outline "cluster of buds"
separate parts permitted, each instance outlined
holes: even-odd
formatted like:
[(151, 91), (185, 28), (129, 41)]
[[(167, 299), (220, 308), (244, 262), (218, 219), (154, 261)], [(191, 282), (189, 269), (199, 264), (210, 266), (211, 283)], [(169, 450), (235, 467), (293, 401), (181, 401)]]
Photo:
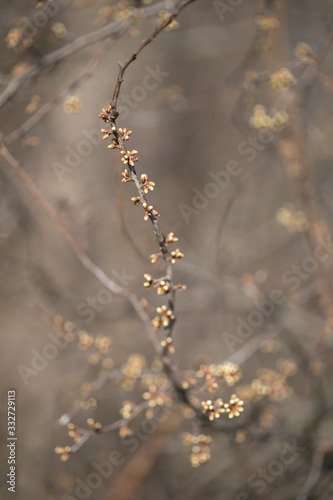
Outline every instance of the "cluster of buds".
[[(136, 196), (138, 197), (133, 197), (132, 196), (131, 201), (133, 201), (134, 205), (137, 206), (138, 206), (141, 200), (140, 196)], [(123, 180), (123, 182), (127, 182), (125, 181)]]
[(162, 370), (163, 365), (158, 358), (154, 360), (150, 367), (152, 371), (148, 371), (142, 375), (140, 381), (142, 387), (146, 389), (153, 385), (159, 388), (167, 388), (169, 381), (168, 376)]
[(240, 396), (245, 402), (256, 401), (260, 400), (265, 396), (269, 395), (270, 390), (269, 386), (265, 386), (257, 377), (248, 385), (238, 387), (238, 392)]
[(132, 133), (132, 131), (131, 130), (127, 130), (127, 128), (121, 129), (123, 128), (118, 128), (118, 131), (120, 135), (121, 135), (123, 140), (125, 141), (129, 140), (130, 136)]
[(296, 372), (297, 370), (297, 366), (294, 360), (292, 359), (279, 358), (276, 363), (277, 369), (278, 367), (279, 372), (282, 376), (289, 377), (293, 376)]
[(216, 375), (216, 365), (212, 364), (208, 365), (203, 364), (201, 365), (200, 365), (199, 369), (196, 374), (198, 378), (204, 378), (205, 380), (205, 384), (207, 390), (208, 388), (208, 391), (213, 392), (217, 390), (218, 388), (217, 380)]
[(254, 128), (269, 128), (275, 131), (275, 129), (285, 126), (290, 121), (290, 117), (288, 113), (284, 110), (278, 111), (272, 116), (269, 115), (265, 106), (261, 105), (256, 105), (253, 110), (253, 113), (249, 121), (250, 125)]
[(142, 205), (145, 211), (145, 213), (144, 220), (148, 220), (152, 214), (155, 218), (157, 218), (159, 217), (159, 213), (153, 208), (154, 207), (150, 205), (149, 206), (147, 202), (143, 202)]
[(241, 372), (238, 365), (235, 364), (231, 362), (225, 362), (225, 363), (217, 365), (216, 368), (216, 376), (224, 379), (229, 386), (233, 386), (236, 382), (238, 382), (241, 377)]
[(221, 414), (226, 412), (223, 400), (220, 398), (214, 401), (210, 400), (202, 401), (203, 413), (204, 414), (208, 415), (209, 420), (212, 421), (215, 419), (220, 418)]
[(175, 264), (176, 260), (184, 257), (184, 254), (178, 249), (175, 250), (170, 252), (171, 259), (171, 263)]
[(95, 430), (96, 432), (100, 431), (102, 427), (101, 423), (97, 422), (95, 422), (93, 418), (88, 418), (87, 421), (87, 423), (91, 429)]
[(174, 353), (175, 351), (175, 350), (172, 343), (173, 343), (173, 341), (172, 337), (168, 336), (165, 340), (162, 340), (160, 344), (162, 348), (170, 353)]
[(158, 296), (159, 295), (163, 295), (169, 293), (171, 289), (171, 285), (170, 280), (166, 279), (162, 279), (158, 281), (157, 282), (154, 286), (156, 287)]
[[(111, 130), (103, 129), (100, 130), (104, 134), (103, 139), (104, 140), (108, 138), (114, 133), (115, 137), (112, 143), (108, 146), (110, 149), (114, 149), (119, 146), (117, 133), (121, 136), (123, 141), (128, 141), (132, 132), (131, 130), (127, 130), (127, 128), (122, 129), (122, 128), (117, 129), (116, 125), (112, 125)], [(110, 117), (111, 107), (106, 108), (108, 109), (103, 109), (101, 114), (98, 116), (101, 118), (106, 122), (109, 123), (110, 121)], [(126, 153), (129, 154), (129, 152)]]
[(61, 461), (67, 461), (70, 457), (71, 451), (71, 447), (69, 446), (65, 446), (67, 447), (57, 447), (55, 448), (55, 452), (58, 456), (59, 455)]
[[(159, 10), (159, 17), (157, 20), (157, 25), (159, 26), (167, 20), (169, 19), (170, 15), (170, 13), (169, 12), (165, 10), (161, 10), (160, 12)], [(165, 31), (174, 30), (174, 29), (178, 29), (180, 25), (178, 21), (175, 19), (174, 19), (165, 27)]]
[(102, 139), (104, 140), (108, 138), (109, 138), (109, 137), (111, 134), (112, 133), (111, 130), (108, 130), (103, 128), (102, 130), (101, 128), (101, 132), (104, 134)]
[(148, 290), (149, 289), (153, 286), (157, 289), (157, 294), (159, 295), (163, 295), (169, 293), (172, 288), (171, 285), (170, 280), (166, 278), (156, 280), (149, 274), (144, 274), (144, 276), (146, 280), (144, 283), (144, 288), (145, 286)]
[(225, 410), (228, 415), (229, 418), (237, 417), (239, 416), (242, 411), (243, 413), (244, 407), (243, 409), (244, 402), (238, 398), (234, 393), (230, 398), (229, 402), (224, 405), (225, 406)]
[(133, 430), (131, 429), (127, 426), (121, 426), (119, 430), (119, 434), (120, 438), (125, 438), (129, 436), (133, 435)]
[(125, 169), (122, 173), (122, 178), (123, 176), (122, 182), (128, 182), (132, 181), (132, 179), (130, 173), (128, 169)]
[(302, 232), (306, 231), (309, 227), (308, 221), (304, 212), (300, 210), (296, 210), (293, 204), (289, 203), (285, 203), (281, 208), (279, 208), (276, 214), (276, 218), (279, 225), (283, 226), (290, 232)]
[(157, 406), (170, 405), (172, 404), (172, 400), (168, 394), (164, 393), (159, 393), (157, 388), (155, 385), (151, 385), (148, 389), (148, 391), (143, 393), (143, 399), (147, 400), (150, 408), (154, 408)]
[(112, 110), (112, 108), (110, 104), (106, 109), (104, 108), (103, 107), (102, 111), (99, 115), (100, 118), (106, 123), (110, 123), (110, 114)]
[(78, 336), (79, 330), (76, 324), (75, 324), (71, 321), (64, 321), (64, 319), (60, 316), (56, 316), (53, 320), (53, 328), (58, 335), (63, 337), (65, 338), (70, 342), (77, 340)]
[(95, 345), (102, 354), (103, 354), (107, 353), (112, 343), (112, 341), (111, 337), (100, 335), (98, 335), (95, 339)]
[[(118, 147), (118, 146), (117, 142), (115, 138), (113, 138), (111, 143), (108, 146), (109, 149), (114, 149)], [(105, 137), (104, 135), (103, 140)]]
[(286, 380), (288, 376), (283, 373), (272, 370), (266, 369), (260, 370), (258, 379), (254, 381), (254, 387), (259, 393), (260, 391), (264, 393), (264, 395), (268, 395), (271, 401), (280, 401), (285, 399), (291, 396), (293, 391), (292, 387), (289, 386)]
[(244, 410), (243, 406), (244, 402), (238, 398), (234, 393), (230, 398), (229, 403), (224, 403), (221, 398), (214, 400), (216, 401), (209, 400), (201, 402), (203, 409), (203, 414), (207, 414), (210, 421), (212, 421), (220, 417), (222, 413), (227, 413), (230, 419), (236, 416), (239, 416), (242, 411)]
[(182, 285), (180, 284), (173, 286), (171, 286), (170, 280), (166, 278), (161, 279), (157, 280), (153, 279), (150, 275), (146, 274), (144, 276), (146, 279), (146, 283), (145, 281), (144, 285), (147, 289), (151, 288), (152, 283), (154, 283), (154, 288), (156, 288), (158, 296), (159, 295), (163, 295), (167, 294), (172, 290), (186, 290), (186, 285)]
[(226, 362), (218, 365), (212, 364), (208, 365), (202, 364), (196, 374), (198, 378), (204, 378), (205, 382), (208, 387), (208, 390), (213, 391), (217, 389), (217, 378), (222, 378), (230, 386), (234, 385), (241, 377), (241, 373), (238, 365), (231, 362)]
[[(170, 252), (170, 257), (171, 263), (173, 263), (174, 264), (176, 260), (184, 257), (184, 254), (178, 249), (175, 250)], [(166, 236), (163, 235), (165, 244), (167, 245), (178, 241), (178, 238), (174, 236), (174, 235), (173, 231)], [(151, 262), (154, 263), (158, 260), (159, 257), (162, 257), (163, 254), (161, 252), (159, 253), (155, 253), (150, 255)], [(135, 202), (133, 198), (131, 200)]]
[(91, 347), (94, 343), (94, 336), (83, 330), (81, 330), (78, 334), (79, 344), (79, 348), (82, 350), (86, 350)]
[(81, 436), (77, 426), (74, 424), (70, 422), (67, 426), (68, 430), (68, 435), (75, 441), (73, 442), (77, 442), (80, 440)]
[(192, 467), (197, 467), (208, 461), (211, 458), (210, 447), (212, 443), (212, 437), (202, 434), (198, 435), (194, 435), (190, 433), (183, 433), (183, 444), (192, 446), (192, 452), (190, 458), (191, 463)]
[(285, 90), (289, 88), (291, 86), (296, 84), (296, 80), (289, 70), (288, 68), (282, 67), (271, 75), (269, 82), (270, 87), (275, 90)]
[(127, 377), (134, 378), (132, 379), (137, 379), (141, 377), (143, 371), (146, 367), (146, 362), (145, 357), (139, 354), (134, 354), (130, 356), (129, 357), (127, 361), (121, 368), (122, 373)]
[(156, 280), (149, 274), (144, 274), (145, 281), (143, 285), (145, 288), (150, 289), (153, 284), (154, 284)]
[(125, 401), (123, 404), (122, 409), (121, 407), (120, 412), (121, 416), (125, 419), (129, 419), (131, 417), (133, 410), (135, 406), (132, 402), (128, 401)]
[(97, 27), (103, 26), (110, 21), (110, 19), (117, 21), (122, 21), (128, 18), (132, 13), (133, 15), (133, 10), (128, 1), (121, 0), (113, 5), (104, 5), (98, 9), (97, 16), (94, 20), (94, 25), (99, 26)]
[(80, 96), (76, 95), (69, 95), (65, 100), (63, 104), (63, 107), (66, 114), (77, 113), (81, 110), (82, 105)]
[(158, 258), (162, 256), (162, 253), (153, 253), (155, 254), (151, 254), (149, 257), (152, 263), (155, 263), (158, 259)]
[(145, 194), (149, 193), (147, 192), (149, 191), (153, 191), (154, 189), (155, 184), (153, 181), (149, 181), (148, 179), (148, 175), (146, 174), (142, 174), (140, 177), (140, 179), (142, 184), (142, 188)]
[(95, 398), (93, 397), (89, 397), (85, 399), (83, 399), (81, 400), (80, 405), (83, 410), (85, 410), (96, 409), (97, 405), (97, 402)]
[(278, 371), (269, 369), (263, 369), (259, 370), (256, 378), (247, 386), (239, 387), (238, 390), (242, 398), (248, 401), (254, 400), (256, 401), (261, 399), (267, 395), (271, 401), (281, 401), (291, 396), (294, 390), (290, 387), (286, 379), (290, 377), (296, 372), (297, 367), (294, 361), (289, 359), (279, 359), (277, 362)]
[(165, 329), (169, 327), (171, 322), (175, 320), (175, 317), (171, 309), (169, 308), (165, 305), (155, 308), (158, 315), (152, 320), (152, 324), (154, 328), (154, 330), (158, 330), (162, 325)]
[(255, 20), (257, 24), (260, 29), (265, 30), (275, 29), (280, 27), (280, 23), (278, 19), (275, 17), (262, 14), (255, 16)]
[(123, 150), (121, 150), (121, 154), (122, 156), (121, 160), (125, 165), (128, 164), (133, 167), (134, 167), (136, 161), (137, 162), (138, 161), (137, 152), (136, 150), (127, 151)]
[(296, 48), (294, 53), (295, 53), (296, 58), (300, 61), (305, 64), (314, 65), (316, 64), (318, 59), (312, 49), (308, 44), (304, 43), (299, 43)]
[(165, 241), (166, 245), (167, 244), (171, 243), (176, 242), (178, 241), (178, 237), (175, 237), (173, 232), (171, 232), (166, 236)]
[(19, 44), (23, 37), (23, 32), (21, 28), (12, 28), (7, 35), (5, 39), (8, 48), (14, 48)]

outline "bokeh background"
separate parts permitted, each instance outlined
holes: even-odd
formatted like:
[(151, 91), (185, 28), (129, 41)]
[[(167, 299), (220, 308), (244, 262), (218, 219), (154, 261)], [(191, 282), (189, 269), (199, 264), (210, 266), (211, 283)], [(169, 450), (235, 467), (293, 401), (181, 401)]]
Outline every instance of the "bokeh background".
[[(147, 173), (157, 186), (149, 199), (160, 213), (162, 231), (176, 233), (185, 258), (176, 264), (176, 280), (187, 285), (187, 291), (178, 295), (173, 359), (181, 370), (195, 370), (202, 363), (220, 363), (228, 359), (240, 364), (242, 379), (232, 388), (222, 384), (216, 397), (237, 393), (246, 402), (243, 414), (220, 429), (205, 424), (201, 431), (212, 437), (211, 459), (197, 469), (190, 466), (190, 448), (182, 444), (182, 432), (192, 432), (197, 425), (177, 397), (165, 423), (143, 437), (135, 454), (121, 440), (118, 431), (93, 437), (64, 463), (53, 449), (73, 442), (59, 417), (69, 414), (75, 424), (87, 427), (87, 417), (106, 425), (118, 420), (123, 401), (142, 402), (143, 387), (139, 379), (128, 385), (112, 376), (94, 395), (90, 406), (82, 403), (84, 385), (112, 368), (118, 374), (133, 354), (134, 364), (144, 359), (148, 370), (156, 358), (143, 327), (131, 305), (123, 298), (107, 295), (103, 286), (83, 267), (67, 242), (4, 158), (0, 156), (0, 197), (1, 389), (1, 498), (11, 498), (4, 479), (7, 472), (6, 393), (11, 387), (17, 390), (17, 496), (20, 500), (69, 498), (161, 500), (168, 499), (333, 499), (332, 348), (333, 344), (332, 261), (329, 243), (325, 262), (315, 258), (320, 241), (329, 242), (332, 226), (332, 98), (333, 92), (332, 1), (225, 1), (197, 0), (185, 8), (171, 29), (160, 34), (127, 70), (119, 102), (122, 112), (117, 123), (133, 131), (129, 145), (139, 151), (138, 171)], [(90, 74), (73, 90), (70, 86), (94, 57), (106, 38), (89, 44), (54, 63), (43, 66), (32, 77), (23, 79), (16, 92), (1, 106), (1, 137), (91, 259), (116, 281), (148, 301), (150, 317), (162, 299), (142, 287), (144, 273), (155, 274), (160, 267), (150, 263), (149, 255), (157, 250), (150, 224), (143, 220), (143, 212), (129, 201), (135, 194), (133, 186), (121, 183), (121, 164), (97, 132), (104, 126), (98, 115), (110, 102), (118, 71), (117, 62), (125, 60), (173, 6), (173, 2), (78, 0), (47, 2), (37, 10), (34, 1), (0, 2), (1, 92), (45, 56), (74, 42), (77, 38), (115, 22), (124, 23), (134, 8), (155, 9), (147, 18), (138, 18), (108, 49)], [(24, 377), (18, 366), (32, 367), (33, 354), (42, 352), (59, 316), (96, 336), (112, 337), (111, 349), (99, 359), (95, 350), (74, 339), (39, 371)], [(95, 471), (93, 463), (107, 460), (112, 450), (118, 450), (125, 459), (97, 488), (75, 491)], [(236, 331), (274, 290), (281, 290), (283, 299), (244, 339)], [(278, 460), (286, 444), (296, 442), (300, 449), (289, 465), (266, 467)], [(231, 161), (237, 170), (222, 187), (209, 192), (213, 173), (226, 172)], [(59, 94), (51, 110), (26, 131), (13, 132)], [(253, 386), (263, 369), (269, 370), (266, 394), (255, 394)], [(155, 88), (147, 89), (145, 76), (157, 73)], [(275, 377), (283, 365), (291, 377)], [(262, 488), (252, 482), (261, 476)]]

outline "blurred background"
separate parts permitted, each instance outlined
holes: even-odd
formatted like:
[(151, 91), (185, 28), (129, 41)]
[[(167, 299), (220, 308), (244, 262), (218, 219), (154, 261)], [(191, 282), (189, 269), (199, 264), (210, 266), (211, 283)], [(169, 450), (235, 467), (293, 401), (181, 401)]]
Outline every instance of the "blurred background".
[[(219, 425), (199, 424), (188, 407), (170, 390), (173, 401), (162, 407), (163, 419), (142, 411), (127, 427), (91, 437), (65, 462), (54, 448), (73, 445), (73, 434), (68, 437), (68, 422), (89, 429), (87, 418), (108, 426), (121, 418), (125, 400), (140, 406), (145, 392), (156, 385), (163, 391), (170, 388), (143, 326), (129, 301), (111, 294), (82, 265), (70, 246), (3, 154), (0, 158), (0, 197), (1, 389), (1, 498), (10, 498), (5, 479), (8, 470), (6, 390), (16, 389), (17, 417), (17, 498), (116, 500), (213, 499), (219, 500), (280, 499), (333, 499), (332, 349), (333, 345), (332, 230), (332, 193), (333, 59), (332, 55), (333, 1), (196, 0), (129, 65), (120, 93), (118, 125), (133, 131), (128, 147), (139, 151), (138, 173), (145, 173), (157, 184), (148, 199), (160, 213), (161, 231), (175, 233), (185, 257), (175, 265), (175, 281), (188, 287), (177, 295), (173, 361), (197, 389), (199, 366), (231, 361), (239, 365), (242, 376), (233, 387), (223, 382), (214, 395), (201, 388), (202, 400), (237, 394), (244, 402), (244, 413), (232, 420), (222, 414)], [(119, 67), (175, 6), (173, 1), (55, 0), (36, 6), (34, 1), (0, 1), (0, 88), (2, 152), (9, 150), (61, 218), (82, 249), (115, 282), (141, 297), (151, 319), (164, 300), (142, 287), (144, 272), (156, 276), (164, 267), (150, 262), (149, 255), (158, 250), (149, 222), (144, 222), (142, 208), (133, 206), (134, 186), (120, 183), (122, 165), (117, 154), (102, 141), (100, 112), (111, 100)], [(183, 433), (202, 433), (211, 437), (210, 458), (194, 469), (191, 447), (183, 444)], [(55, 348), (58, 333), (66, 343)]]

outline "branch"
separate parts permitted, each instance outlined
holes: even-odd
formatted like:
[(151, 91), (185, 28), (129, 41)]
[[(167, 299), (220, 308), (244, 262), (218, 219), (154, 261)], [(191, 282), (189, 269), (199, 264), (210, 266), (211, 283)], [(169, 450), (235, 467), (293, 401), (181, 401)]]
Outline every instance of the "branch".
[[(173, 259), (168, 249), (168, 242), (177, 241), (176, 237), (173, 240), (173, 233), (170, 233), (171, 241), (161, 232), (158, 218), (159, 214), (147, 201), (146, 194), (149, 190), (153, 190), (154, 183), (148, 181), (147, 175), (143, 174), (139, 177), (133, 163), (139, 159), (135, 156), (137, 151), (126, 151), (124, 141), (129, 139), (130, 132), (125, 129), (119, 129), (116, 123), (119, 113), (117, 107), (120, 91), (126, 69), (135, 61), (140, 52), (154, 40), (167, 26), (171, 24), (174, 20), (186, 6), (195, 0), (180, 0), (171, 15), (166, 18), (153, 32), (150, 37), (142, 41), (138, 48), (129, 58), (124, 65), (119, 61), (119, 70), (112, 100), (108, 108), (103, 110), (100, 116), (103, 120), (111, 126), (111, 132), (106, 131), (105, 139), (112, 135), (113, 137), (110, 147), (121, 150), (122, 160), (128, 167), (123, 174), (124, 177), (123, 182), (133, 181), (137, 189), (139, 195), (134, 204), (141, 203), (145, 211), (145, 219), (149, 219), (153, 226), (153, 231), (160, 248), (162, 256), (165, 262), (166, 270), (166, 276), (159, 281), (167, 287), (165, 293), (162, 289), (162, 294), (169, 293), (168, 306), (168, 312), (170, 312), (170, 318), (168, 324), (165, 328), (164, 354), (167, 355), (168, 351), (171, 347), (173, 327), (175, 323), (174, 308), (176, 289), (185, 288), (180, 285), (175, 286), (173, 278)], [(180, 252), (178, 256), (183, 256)]]

